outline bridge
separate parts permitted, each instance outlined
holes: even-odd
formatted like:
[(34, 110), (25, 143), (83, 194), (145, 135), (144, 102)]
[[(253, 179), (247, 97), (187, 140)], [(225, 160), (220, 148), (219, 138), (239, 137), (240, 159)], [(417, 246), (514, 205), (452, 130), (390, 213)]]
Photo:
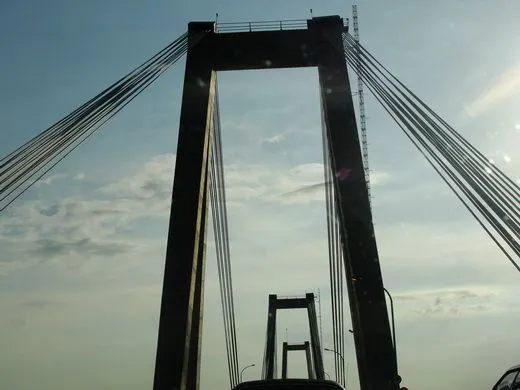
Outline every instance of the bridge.
[[(323, 122), (324, 183), (326, 190), (334, 334), (334, 350), (344, 351), (342, 292), (344, 281), (348, 290), (361, 385), (362, 389), (395, 388), (399, 384), (397, 363), (376, 245), (366, 178), (346, 65), (360, 76), (377, 99), (500, 249), (514, 268), (520, 270), (516, 259), (520, 256), (519, 187), (401, 82), (350, 34), (346, 21), (338, 17), (325, 17), (292, 24), (281, 23), (226, 25), (220, 26), (213, 22), (191, 23), (187, 32), (155, 56), (45, 131), (3, 158), (0, 166), (2, 211), (7, 209), (16, 199), (96, 131), (166, 70), (187, 53), (186, 68), (162, 302), (154, 389), (160, 390), (170, 388), (198, 388), (206, 220), (210, 203), (219, 266), (231, 385), (237, 385), (236, 329), (234, 316), (229, 244), (216, 71), (316, 66), (319, 72)], [(336, 359), (336, 377), (341, 378), (345, 368), (342, 359)]]

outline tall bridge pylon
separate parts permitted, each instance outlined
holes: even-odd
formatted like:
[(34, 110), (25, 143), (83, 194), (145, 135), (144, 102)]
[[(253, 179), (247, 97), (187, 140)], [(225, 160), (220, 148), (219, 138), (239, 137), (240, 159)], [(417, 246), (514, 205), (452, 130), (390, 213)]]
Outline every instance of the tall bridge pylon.
[(211, 159), (212, 128), (216, 83), (216, 72), (234, 70), (309, 67), (317, 67), (331, 173), (334, 181), (333, 188), (338, 220), (340, 224), (341, 248), (344, 259), (360, 381), (361, 390), (397, 390), (397, 372), (378, 256), (354, 110), (343, 46), (342, 34), (347, 30), (340, 16), (332, 16), (307, 20), (307, 28), (287, 30), (217, 33), (213, 22), (197, 22), (188, 24), (188, 46), (178, 141), (161, 306), (154, 384), (154, 390), (197, 390), (200, 353), (200, 336), (202, 327), (204, 248), (208, 202), (208, 171)]

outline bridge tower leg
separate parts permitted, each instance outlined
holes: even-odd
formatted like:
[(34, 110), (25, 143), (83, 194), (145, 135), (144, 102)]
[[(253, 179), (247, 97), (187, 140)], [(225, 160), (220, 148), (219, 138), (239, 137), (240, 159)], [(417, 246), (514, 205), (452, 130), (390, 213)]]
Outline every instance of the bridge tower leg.
[(286, 379), (287, 378), (288, 362), (288, 344), (287, 342), (283, 342), (282, 355), (282, 379)]
[(215, 85), (215, 74), (212, 61), (208, 56), (211, 52), (206, 42), (211, 39), (214, 28), (213, 23), (189, 23), (188, 47), (177, 150), (177, 155), (173, 189), (163, 285), (153, 390), (197, 390), (199, 385), (200, 337), (202, 325), (202, 305), (203, 293), (205, 240), (208, 200), (208, 167), (211, 151), (212, 102), (214, 97)]
[(313, 366), (313, 362), (311, 353), (310, 344), (307, 340), (304, 344), (304, 348), (306, 356), (307, 369), (308, 373), (308, 378), (311, 379), (315, 379), (316, 377), (316, 368), (317, 367)]
[(264, 363), (264, 379), (276, 379), (276, 326), (277, 304), (277, 296), (274, 294), (270, 294), (269, 297), (268, 314), (267, 329), (266, 352)]
[(318, 325), (316, 313), (314, 294), (312, 293), (306, 293), (307, 309), (309, 321), (311, 343), (312, 353), (312, 360), (314, 363), (316, 379), (324, 380), (324, 367)]
[(308, 20), (308, 29), (314, 31), (321, 97), (325, 116), (326, 131), (330, 152), (330, 163), (334, 179), (334, 187), (335, 197), (341, 229), (341, 243), (344, 256), (347, 284), (356, 348), (360, 385), (361, 390), (398, 390), (397, 370), (383, 288), (383, 284), (372, 220), (360, 146), (342, 39), (343, 25), (338, 20), (335, 24), (332, 16)]

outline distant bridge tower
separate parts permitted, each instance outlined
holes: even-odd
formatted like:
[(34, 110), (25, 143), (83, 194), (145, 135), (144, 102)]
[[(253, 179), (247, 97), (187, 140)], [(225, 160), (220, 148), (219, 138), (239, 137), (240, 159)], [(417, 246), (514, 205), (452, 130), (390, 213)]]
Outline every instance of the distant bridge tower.
[(306, 341), (302, 343), (292, 343), (284, 342), (283, 345), (282, 371), (282, 379), (287, 379), (288, 363), (288, 351), (305, 351), (308, 375), (309, 379), (316, 379), (316, 371), (313, 362), (311, 352), (310, 341)]
[[(276, 348), (276, 318), (277, 310), (282, 309), (306, 309), (308, 314), (310, 333), (310, 350), (312, 357), (312, 361), (313, 369), (310, 373), (313, 379), (324, 379), (324, 369), (320, 338), (315, 303), (315, 297), (313, 293), (308, 293), (303, 297), (285, 297), (279, 298), (274, 294), (269, 295), (269, 301), (267, 325), (266, 344), (262, 375), (263, 379), (277, 379)], [(286, 353), (284, 353), (285, 364), (286, 362)]]

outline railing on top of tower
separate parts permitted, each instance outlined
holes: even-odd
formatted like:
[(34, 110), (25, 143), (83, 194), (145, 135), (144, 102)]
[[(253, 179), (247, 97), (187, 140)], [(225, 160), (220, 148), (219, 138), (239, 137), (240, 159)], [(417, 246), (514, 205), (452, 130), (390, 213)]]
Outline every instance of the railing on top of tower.
[[(216, 32), (221, 33), (253, 32), (282, 30), (290, 30), (307, 29), (307, 19), (295, 19), (293, 20), (267, 21), (247, 22), (215, 22)], [(348, 28), (349, 22), (349, 18), (343, 18), (343, 25)]]

